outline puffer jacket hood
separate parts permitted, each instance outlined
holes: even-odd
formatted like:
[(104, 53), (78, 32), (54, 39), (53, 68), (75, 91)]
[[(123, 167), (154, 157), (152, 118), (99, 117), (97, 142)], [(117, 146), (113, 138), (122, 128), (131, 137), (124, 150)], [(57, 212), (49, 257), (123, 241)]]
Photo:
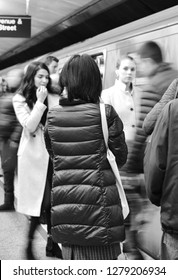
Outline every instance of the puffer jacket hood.
[[(111, 170), (106, 157), (106, 151), (102, 131), (99, 104), (80, 104), (76, 103), (76, 105), (58, 106), (51, 109), (48, 114), (48, 121), (45, 132), (46, 146), (53, 160), (53, 165), (54, 169), (53, 176), (52, 199), (52, 234), (55, 241), (64, 244), (91, 245), (105, 245), (117, 242), (123, 241), (125, 236), (121, 204), (115, 182), (115, 178)], [(109, 131), (109, 143), (110, 149), (114, 152), (118, 166), (122, 166), (126, 162), (127, 154), (127, 146), (126, 146), (122, 123), (112, 106), (107, 105), (106, 109)]]

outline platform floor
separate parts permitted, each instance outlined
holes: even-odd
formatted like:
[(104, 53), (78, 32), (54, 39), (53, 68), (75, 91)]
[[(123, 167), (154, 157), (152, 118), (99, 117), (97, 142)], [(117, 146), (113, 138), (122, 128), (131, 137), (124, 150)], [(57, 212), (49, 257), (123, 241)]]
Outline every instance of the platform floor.
[[(29, 224), (28, 217), (15, 211), (9, 211), (5, 212), (0, 212), (0, 260), (25, 260), (25, 250), (27, 242), (27, 235)], [(46, 225), (40, 225), (36, 233), (34, 243), (34, 253), (37, 260), (60, 260), (57, 258), (46, 257), (45, 253), (46, 241), (47, 237), (46, 230)], [(2, 204), (4, 199), (3, 178), (4, 177), (0, 176), (0, 204)], [(145, 260), (149, 260), (153, 258), (142, 251), (141, 252)], [(118, 260), (124, 260), (126, 255), (122, 254), (118, 256)], [(132, 258), (128, 252), (126, 259), (131, 260)]]
[[(10, 212), (0, 212), (0, 260), (25, 260), (25, 255), (24, 251), (26, 246), (27, 238), (27, 234), (29, 223), (28, 218), (21, 214), (14, 211)], [(40, 226), (35, 236), (34, 245), (34, 252), (36, 259), (41, 260), (60, 260), (56, 258), (46, 257), (45, 253), (46, 241), (46, 235), (45, 226)], [(0, 177), (0, 204), (2, 204), (4, 196), (3, 183), (3, 177)]]

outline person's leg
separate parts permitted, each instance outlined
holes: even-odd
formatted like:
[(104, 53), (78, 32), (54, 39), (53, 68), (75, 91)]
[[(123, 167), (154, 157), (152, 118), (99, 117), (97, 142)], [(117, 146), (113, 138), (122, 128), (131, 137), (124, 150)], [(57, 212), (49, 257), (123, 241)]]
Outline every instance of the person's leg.
[(131, 188), (126, 190), (125, 189), (129, 205), (130, 211), (130, 215), (126, 218), (125, 222), (126, 238), (123, 244), (124, 248), (123, 249), (124, 253), (127, 255), (128, 259), (141, 260), (143, 260), (143, 257), (140, 252), (137, 245), (137, 231), (139, 227), (139, 225), (136, 219), (137, 215), (142, 212), (141, 205), (142, 205), (140, 196), (137, 192), (137, 190), (135, 186), (131, 186)]
[(28, 238), (26, 252), (26, 258), (29, 260), (33, 260), (35, 259), (32, 248), (34, 236), (36, 230), (39, 224), (39, 217), (31, 217), (30, 220), (30, 225), (28, 234)]
[(58, 244), (53, 241), (51, 233), (51, 209), (49, 206), (46, 210), (46, 214), (47, 228), (47, 239), (46, 252), (46, 256), (55, 257), (62, 259), (63, 258), (62, 256), (62, 252)]
[(9, 209), (14, 209), (14, 170), (9, 170), (11, 171), (4, 171), (4, 193), (5, 191), (4, 196), (4, 204), (7, 205)]
[[(42, 205), (41, 212), (41, 214), (46, 222), (47, 226), (47, 237), (46, 252), (46, 256), (51, 257), (56, 257), (62, 259), (62, 252), (58, 244), (53, 241), (51, 233), (51, 187), (50, 187), (52, 183), (51, 181), (47, 179)], [(48, 176), (49, 178), (49, 175)]]
[(11, 148), (8, 141), (7, 141), (3, 143), (2, 150), (2, 165), (4, 180), (4, 202), (1, 206), (0, 204), (0, 211), (14, 210), (14, 181), (15, 171), (17, 164), (17, 149), (11, 149)]

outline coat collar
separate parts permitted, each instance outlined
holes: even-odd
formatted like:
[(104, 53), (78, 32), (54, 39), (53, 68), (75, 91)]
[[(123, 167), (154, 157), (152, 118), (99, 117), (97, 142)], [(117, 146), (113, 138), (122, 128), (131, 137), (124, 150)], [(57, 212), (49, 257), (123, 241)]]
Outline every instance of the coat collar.
[(65, 99), (60, 99), (59, 101), (59, 105), (64, 106), (73, 106), (83, 104), (87, 103), (86, 102), (86, 101), (78, 99), (71, 101), (67, 100), (69, 99), (63, 98)]
[(116, 79), (115, 81), (115, 85), (114, 85), (117, 90), (119, 89), (120, 90), (125, 94), (133, 96), (134, 91), (133, 90), (133, 83), (130, 84), (130, 89), (126, 91), (126, 85), (119, 80)]

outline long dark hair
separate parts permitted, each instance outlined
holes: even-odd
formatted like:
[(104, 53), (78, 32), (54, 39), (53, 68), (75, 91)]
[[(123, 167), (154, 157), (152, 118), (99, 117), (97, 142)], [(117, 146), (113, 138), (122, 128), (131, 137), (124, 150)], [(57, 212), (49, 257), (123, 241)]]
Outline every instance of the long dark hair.
[(60, 74), (59, 83), (60, 86), (63, 90), (65, 86), (68, 94), (68, 101), (72, 101), (75, 99), (79, 99), (84, 101), (88, 103), (99, 103), (99, 98), (101, 94), (102, 88), (102, 81), (100, 72), (98, 66), (92, 57), (87, 54), (80, 55), (76, 54), (67, 61), (62, 70)]
[[(48, 72), (49, 76), (49, 81), (47, 85), (47, 88), (48, 92), (52, 92), (51, 82), (49, 69), (48, 68), (45, 63), (40, 62), (38, 61), (34, 61), (28, 66), (25, 74), (19, 89), (19, 93), (25, 97), (26, 102), (30, 109), (33, 109), (33, 107), (36, 101), (37, 101), (36, 92), (37, 89), (35, 85), (34, 79), (36, 74), (40, 69), (44, 69)], [(44, 126), (46, 120), (47, 110), (47, 109), (46, 109), (42, 117), (41, 122)], [(47, 97), (44, 103), (47, 107), (48, 108)]]

